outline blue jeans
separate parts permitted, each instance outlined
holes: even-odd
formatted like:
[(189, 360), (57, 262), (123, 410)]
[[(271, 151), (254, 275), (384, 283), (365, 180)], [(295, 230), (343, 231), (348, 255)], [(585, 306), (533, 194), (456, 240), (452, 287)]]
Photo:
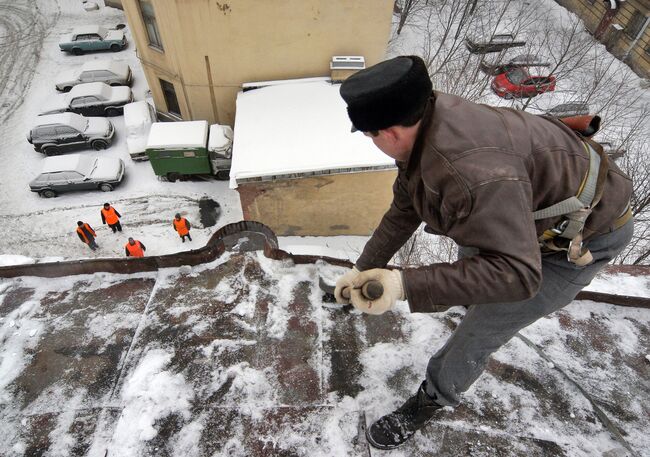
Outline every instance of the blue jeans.
[(618, 254), (630, 241), (633, 231), (633, 220), (614, 231), (585, 242), (595, 260), (587, 266), (579, 267), (567, 261), (566, 252), (559, 252), (542, 257), (542, 283), (538, 292), (534, 297), (520, 302), (483, 304), (470, 306), (462, 321), (440, 350), (429, 360), (426, 377), (426, 390), (440, 405), (453, 406), (460, 404), (460, 394), (468, 389), (484, 370), (490, 355), (506, 343), (520, 330), (541, 318), (569, 304), (582, 289), (587, 286), (600, 270)]

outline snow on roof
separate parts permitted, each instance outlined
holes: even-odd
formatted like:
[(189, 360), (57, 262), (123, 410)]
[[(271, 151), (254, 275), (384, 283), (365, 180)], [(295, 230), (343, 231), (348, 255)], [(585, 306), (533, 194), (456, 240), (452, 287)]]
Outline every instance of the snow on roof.
[(231, 145), (233, 134), (232, 130), (229, 126), (225, 125), (214, 124), (210, 126), (210, 132), (208, 144), (208, 150), (213, 151), (217, 151), (221, 150), (226, 149)]
[(208, 123), (204, 120), (199, 121), (175, 122), (157, 122), (152, 124), (147, 143), (147, 148), (183, 148), (206, 147), (208, 131)]
[(152, 108), (144, 99), (139, 101), (132, 102), (124, 105), (124, 123), (127, 128), (139, 126), (153, 121), (152, 116)]
[(34, 127), (52, 124), (62, 124), (70, 126), (75, 128), (78, 130), (83, 131), (85, 127), (87, 121), (84, 117), (80, 115), (75, 113), (65, 112), (66, 113), (61, 113), (41, 116), (37, 117)]
[(81, 96), (87, 96), (101, 94), (107, 99), (110, 98), (111, 87), (105, 83), (101, 82), (93, 82), (87, 83), (79, 84), (73, 87), (69, 93), (68, 98), (70, 99)]
[(232, 189), (245, 179), (310, 172), (346, 170), (353, 168), (386, 168), (394, 166), (394, 161), (376, 148), (373, 143), (360, 132), (350, 133), (351, 123), (347, 115), (346, 106), (339, 94), (339, 86), (319, 78), (314, 80), (302, 80), (270, 86), (239, 93), (237, 99), (232, 169), (230, 173)]
[(106, 28), (99, 25), (88, 25), (84, 26), (74, 27), (72, 35), (92, 34), (96, 33), (102, 36), (105, 36), (107, 32)]
[(82, 65), (81, 70), (82, 71), (109, 70), (116, 74), (125, 73), (128, 71), (128, 64), (110, 59), (100, 59), (98, 60), (92, 60), (87, 62)]
[(83, 157), (82, 154), (68, 154), (64, 155), (43, 158), (42, 167), (41, 172), (44, 173), (68, 170), (76, 170)]

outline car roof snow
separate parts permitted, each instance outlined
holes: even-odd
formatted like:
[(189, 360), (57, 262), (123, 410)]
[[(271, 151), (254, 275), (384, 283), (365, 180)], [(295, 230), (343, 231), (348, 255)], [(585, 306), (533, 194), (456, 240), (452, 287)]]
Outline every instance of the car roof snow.
[(34, 128), (41, 126), (56, 124), (60, 124), (70, 126), (75, 128), (78, 130), (83, 130), (85, 123), (86, 119), (81, 115), (74, 113), (68, 112), (63, 113), (54, 114), (39, 116), (34, 124)]
[(81, 67), (80, 71), (88, 71), (105, 70), (109, 70), (116, 74), (128, 71), (128, 64), (110, 59), (102, 59), (98, 60), (94, 60), (87, 62)]
[(110, 98), (111, 87), (105, 83), (101, 82), (94, 82), (90, 83), (85, 83), (74, 86), (71, 90), (68, 95), (69, 99), (75, 98), (81, 96), (85, 96), (96, 95), (100, 94), (107, 99)]
[(107, 35), (107, 29), (99, 25), (88, 25), (84, 26), (80, 26), (73, 29), (72, 36), (88, 34), (94, 34), (92, 33), (98, 34), (103, 37)]

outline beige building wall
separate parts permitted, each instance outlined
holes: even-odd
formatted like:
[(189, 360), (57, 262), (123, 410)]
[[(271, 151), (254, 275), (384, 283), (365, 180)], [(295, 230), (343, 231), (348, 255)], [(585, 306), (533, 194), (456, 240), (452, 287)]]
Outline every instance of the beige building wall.
[(202, 0), (151, 0), (163, 46), (163, 50), (150, 46), (138, 0), (121, 0), (157, 109), (168, 111), (159, 81), (163, 79), (173, 84), (183, 120), (205, 119), (212, 123), (234, 124), (236, 94), (244, 82), (288, 79), (330, 75), (329, 62), (333, 55), (360, 55), (365, 57), (368, 66), (383, 60), (390, 31), (393, 0), (279, 0), (271, 1), (249, 0), (226, 1)]
[[(640, 76), (646, 78), (650, 77), (650, 26), (646, 26), (638, 39), (634, 36), (629, 36), (632, 25), (636, 21), (650, 17), (650, 0), (626, 0), (617, 2), (618, 8), (612, 12), (609, 7), (609, 3), (601, 0), (555, 0), (560, 4), (577, 14), (583, 21), (588, 30), (593, 34), (598, 34), (597, 38), (618, 58), (624, 61)], [(602, 34), (599, 26), (608, 12), (612, 16), (602, 25)], [(623, 30), (613, 27), (614, 23), (619, 25)]]
[(238, 188), (245, 220), (252, 220), (264, 223), (280, 236), (301, 236), (370, 235), (379, 223), (383, 215), (388, 209), (392, 200), (392, 185), (397, 174), (396, 169), (366, 172), (330, 175), (264, 182), (242, 183)]

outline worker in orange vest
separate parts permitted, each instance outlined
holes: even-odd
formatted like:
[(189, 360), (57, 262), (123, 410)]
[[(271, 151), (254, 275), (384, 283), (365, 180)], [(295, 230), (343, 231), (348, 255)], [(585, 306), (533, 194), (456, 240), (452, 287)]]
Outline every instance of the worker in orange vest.
[(121, 216), (119, 212), (108, 203), (104, 203), (103, 207), (101, 210), (101, 215), (102, 223), (107, 224), (112, 230), (114, 234), (118, 231), (122, 232), (122, 228), (119, 219)]
[(92, 251), (96, 250), (99, 246), (96, 244), (95, 239), (96, 233), (89, 224), (85, 223), (82, 221), (77, 221), (77, 227), (76, 231), (81, 241), (89, 246)]
[(144, 251), (146, 251), (144, 244), (139, 241), (135, 240), (131, 237), (129, 237), (128, 242), (125, 246), (125, 253), (127, 257), (144, 257)]
[(180, 215), (180, 213), (176, 213), (175, 217), (173, 221), (173, 226), (181, 238), (184, 244), (186, 236), (191, 242), (192, 240), (189, 232), (191, 226), (188, 220)]

